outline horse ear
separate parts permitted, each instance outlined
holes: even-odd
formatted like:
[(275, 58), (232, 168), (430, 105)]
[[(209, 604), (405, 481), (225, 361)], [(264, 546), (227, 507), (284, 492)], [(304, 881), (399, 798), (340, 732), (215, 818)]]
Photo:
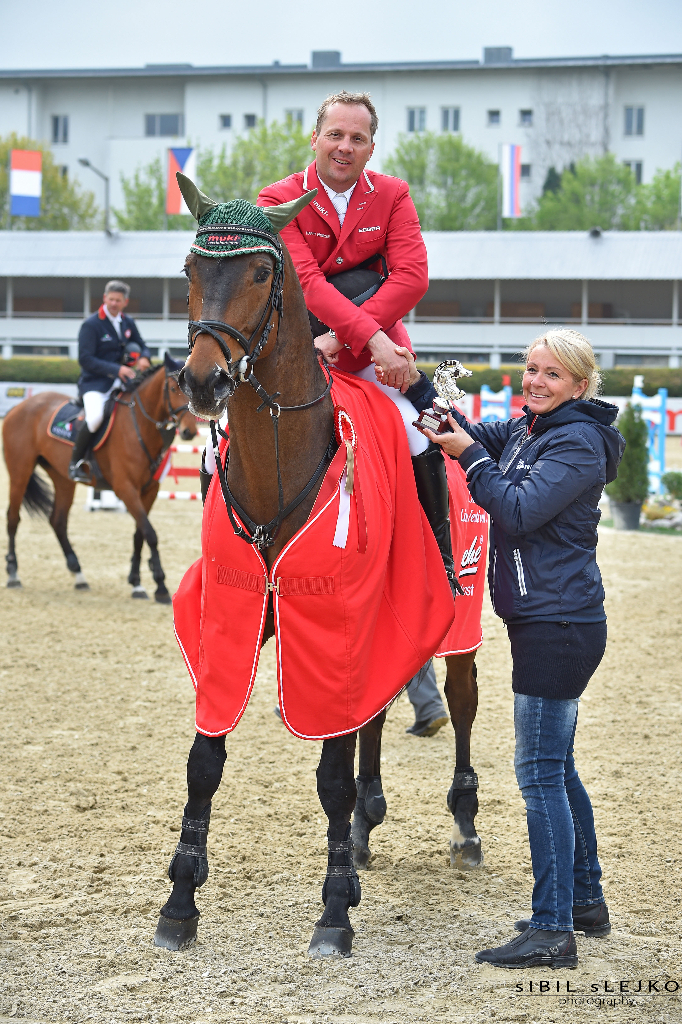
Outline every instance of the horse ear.
[(184, 365), (184, 361), (177, 361), (166, 352), (164, 354), (164, 363), (167, 373), (172, 374), (177, 373)]
[(260, 208), (270, 222), (275, 232), (279, 233), (286, 226), (300, 213), (317, 194), (318, 189), (312, 189), (299, 198), (276, 206), (262, 207)]
[(200, 191), (191, 179), (180, 172), (176, 172), (176, 178), (182, 195), (191, 213), (197, 221), (210, 210), (219, 205)]

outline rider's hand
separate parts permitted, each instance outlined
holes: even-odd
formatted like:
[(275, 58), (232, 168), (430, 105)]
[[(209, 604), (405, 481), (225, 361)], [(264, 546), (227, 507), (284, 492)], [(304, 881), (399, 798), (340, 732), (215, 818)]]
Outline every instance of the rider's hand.
[(449, 455), (458, 458), (464, 450), (474, 443), (474, 439), (469, 436), (460, 426), (454, 418), (451, 413), (448, 413), (448, 421), (452, 429), (452, 433), (436, 434), (432, 431), (428, 429), (421, 430), (429, 440), (442, 446), (443, 450)]
[(323, 354), (327, 363), (332, 364), (338, 362), (338, 353), (343, 350), (344, 346), (339, 340), (328, 332), (317, 337), (314, 341), (314, 345), (317, 350)]
[(144, 372), (150, 368), (150, 360), (146, 357), (140, 357), (137, 361), (134, 368), (137, 371)]
[(371, 354), (373, 361), (382, 370), (382, 377), (381, 382), (387, 386), (402, 390), (403, 386), (408, 387), (410, 382), (410, 371), (408, 361), (404, 356), (396, 354), (396, 346), (383, 331), (378, 331), (368, 340), (367, 347)]
[[(395, 346), (394, 350), (396, 355), (405, 357), (408, 363), (410, 376), (408, 385), (403, 385), (400, 389), (402, 393), (405, 393), (409, 387), (416, 383), (420, 378), (420, 373), (416, 366), (416, 362), (414, 354), (407, 348), (400, 346)], [(384, 378), (385, 375), (383, 369), (379, 366), (375, 366), (376, 379), (380, 383), (385, 383)]]
[(135, 370), (131, 367), (125, 365), (119, 366), (118, 377), (123, 381), (130, 380), (134, 379), (135, 375)]

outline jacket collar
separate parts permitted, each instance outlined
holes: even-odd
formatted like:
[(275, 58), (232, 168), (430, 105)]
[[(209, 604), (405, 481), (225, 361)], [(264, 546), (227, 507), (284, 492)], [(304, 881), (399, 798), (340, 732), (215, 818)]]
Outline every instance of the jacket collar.
[(364, 214), (376, 195), (376, 188), (365, 168), (362, 173), (353, 192), (344, 221), (343, 228), (340, 224), (337, 213), (327, 194), (317, 173), (315, 161), (304, 170), (303, 175), (302, 187), (304, 192), (317, 188), (319, 193), (310, 205), (315, 211), (332, 230), (339, 241), (345, 240)]

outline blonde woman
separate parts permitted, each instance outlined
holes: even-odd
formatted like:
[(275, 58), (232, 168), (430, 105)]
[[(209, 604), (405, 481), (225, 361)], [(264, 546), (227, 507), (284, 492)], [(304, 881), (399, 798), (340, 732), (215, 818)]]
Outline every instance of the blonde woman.
[[(520, 968), (537, 965), (555, 968), (574, 968), (578, 961), (574, 929), (590, 935), (608, 935), (610, 924), (601, 884), (592, 806), (575, 768), (573, 750), (579, 698), (603, 657), (606, 641), (604, 593), (596, 560), (598, 505), (605, 484), (615, 478), (625, 442), (613, 425), (618, 409), (595, 398), (601, 380), (590, 342), (575, 330), (549, 330), (528, 347), (523, 384), (525, 415), (507, 422), (471, 424), (456, 411), (448, 418), (453, 432), (426, 435), (464, 468), (472, 498), (491, 515), (489, 584), (494, 607), (507, 626), (512, 651), (517, 780), (525, 801), (534, 880), (532, 918), (515, 923), (520, 934), (502, 947), (477, 952), (476, 959), (499, 967)], [(427, 379), (413, 368), (406, 397), (420, 410), (436, 395)]]

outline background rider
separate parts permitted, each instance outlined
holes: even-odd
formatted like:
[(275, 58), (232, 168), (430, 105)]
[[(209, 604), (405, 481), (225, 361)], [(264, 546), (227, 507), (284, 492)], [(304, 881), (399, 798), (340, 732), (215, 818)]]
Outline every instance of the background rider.
[[(90, 479), (89, 468), (83, 460), (92, 436), (102, 423), (106, 399), (122, 382), (133, 379), (137, 370), (144, 371), (150, 367), (151, 353), (144, 343), (134, 321), (123, 313), (129, 302), (130, 286), (121, 281), (111, 279), (105, 287), (102, 304), (99, 309), (82, 324), (79, 334), (79, 360), (82, 370), (79, 380), (79, 393), (82, 397), (85, 419), (74, 444), (69, 472), (71, 480), (88, 483)], [(129, 345), (141, 352), (134, 369), (126, 363), (126, 349)]]

